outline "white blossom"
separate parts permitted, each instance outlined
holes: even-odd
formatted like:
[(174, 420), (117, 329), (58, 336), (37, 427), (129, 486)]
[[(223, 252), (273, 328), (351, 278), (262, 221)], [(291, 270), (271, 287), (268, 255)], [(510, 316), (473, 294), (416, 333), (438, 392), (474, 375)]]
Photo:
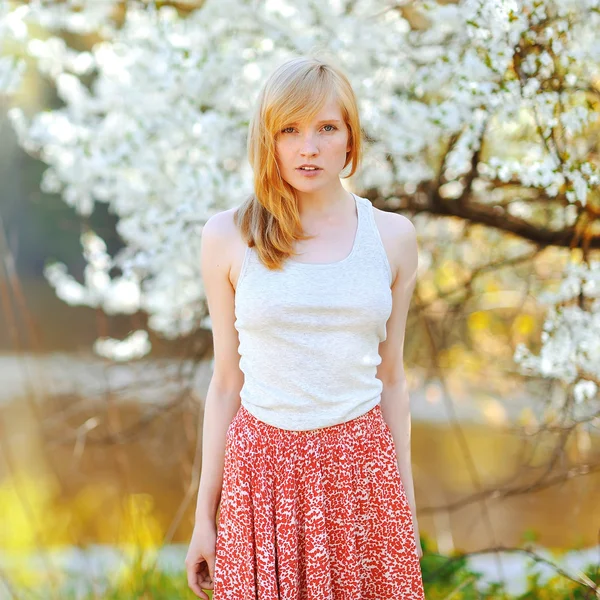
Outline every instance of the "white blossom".
[(574, 387), (574, 395), (576, 402), (581, 403), (587, 400), (591, 400), (596, 398), (598, 391), (598, 387), (596, 383), (592, 381), (584, 380), (580, 380)]
[[(516, 348), (514, 359), (520, 365), (524, 373), (535, 374), (559, 380), (568, 385), (592, 378), (600, 381), (600, 299), (600, 261), (594, 261), (588, 264), (568, 263), (564, 277), (557, 291), (548, 291), (540, 295), (539, 300), (549, 305), (543, 328), (544, 332), (542, 336), (543, 345), (538, 356), (534, 355), (522, 343)], [(575, 387), (576, 398), (583, 398), (583, 390), (590, 390), (589, 383), (581, 387)]]
[(123, 340), (118, 340), (113, 338), (107, 337), (98, 338), (94, 344), (94, 351), (99, 355), (114, 361), (123, 362), (141, 358), (149, 353), (151, 348), (148, 336), (148, 332), (144, 330), (137, 330)]
[(8, 47), (8, 42), (23, 40), (27, 33), (27, 29), (23, 21), (24, 12), (23, 7), (11, 11), (8, 4), (4, 3), (0, 5), (0, 99), (4, 96), (9, 96), (17, 92), (20, 86), (21, 81), (25, 71), (26, 65), (24, 60), (12, 55)]

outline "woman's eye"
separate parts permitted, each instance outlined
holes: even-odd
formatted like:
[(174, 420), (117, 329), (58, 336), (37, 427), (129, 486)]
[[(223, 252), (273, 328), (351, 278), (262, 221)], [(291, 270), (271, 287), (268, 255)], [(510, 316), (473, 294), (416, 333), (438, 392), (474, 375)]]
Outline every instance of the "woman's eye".
[[(322, 127), (324, 128), (328, 127), (333, 128), (328, 130), (326, 131), (329, 132), (337, 130), (338, 129), (334, 126), (330, 124), (327, 124)], [(289, 132), (288, 131), (288, 130), (292, 130), (295, 128), (291, 126), (285, 128), (280, 132), (285, 133)]]

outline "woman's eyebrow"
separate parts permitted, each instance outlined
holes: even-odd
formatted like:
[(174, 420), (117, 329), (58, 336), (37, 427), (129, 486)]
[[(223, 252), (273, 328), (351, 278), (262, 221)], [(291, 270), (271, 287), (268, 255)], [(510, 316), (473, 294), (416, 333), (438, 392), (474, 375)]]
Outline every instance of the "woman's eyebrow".
[[(327, 122), (328, 123), (337, 123), (341, 122), (337, 119), (325, 119), (317, 122), (319, 124)], [(291, 125), (296, 125), (299, 123), (295, 122), (292, 122)]]

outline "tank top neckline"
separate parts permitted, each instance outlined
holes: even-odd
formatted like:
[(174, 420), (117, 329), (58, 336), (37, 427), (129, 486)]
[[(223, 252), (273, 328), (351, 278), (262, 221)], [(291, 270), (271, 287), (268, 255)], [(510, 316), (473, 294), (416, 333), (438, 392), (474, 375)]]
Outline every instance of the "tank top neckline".
[(289, 266), (303, 268), (317, 268), (338, 267), (352, 260), (358, 249), (361, 235), (362, 223), (362, 210), (358, 198), (355, 193), (350, 192), (352, 195), (355, 202), (357, 217), (357, 226), (352, 247), (349, 254), (344, 258), (338, 261), (325, 263), (300, 262), (287, 257), (285, 264), (286, 269)]

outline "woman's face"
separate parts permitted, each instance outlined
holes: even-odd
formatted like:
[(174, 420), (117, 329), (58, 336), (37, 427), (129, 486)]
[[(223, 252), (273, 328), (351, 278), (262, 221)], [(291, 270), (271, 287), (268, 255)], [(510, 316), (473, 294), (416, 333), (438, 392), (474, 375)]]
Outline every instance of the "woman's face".
[[(311, 191), (330, 186), (333, 181), (339, 182), (339, 174), (344, 168), (347, 152), (350, 151), (349, 132), (343, 120), (340, 108), (336, 100), (332, 97), (322, 108), (311, 123), (289, 123), (276, 135), (276, 158), (282, 178), (293, 187), (301, 191)], [(311, 171), (299, 169), (304, 164), (311, 164), (316, 166), (319, 170)]]

